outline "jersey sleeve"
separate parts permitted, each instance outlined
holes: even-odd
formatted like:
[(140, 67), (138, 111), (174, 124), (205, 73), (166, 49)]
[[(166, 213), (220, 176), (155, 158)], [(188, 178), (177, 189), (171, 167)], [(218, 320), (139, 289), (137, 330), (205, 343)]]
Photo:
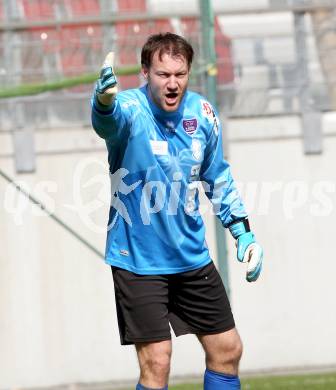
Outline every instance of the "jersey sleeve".
[(91, 117), (92, 125), (97, 134), (102, 138), (107, 139), (112, 139), (116, 141), (123, 139), (128, 138), (130, 130), (130, 123), (131, 123), (129, 110), (122, 109), (121, 103), (117, 96), (114, 104), (110, 107), (105, 106), (100, 103), (94, 95), (91, 101), (92, 110), (91, 113)]
[(204, 160), (201, 169), (200, 176), (206, 195), (212, 203), (214, 212), (221, 222), (224, 227), (228, 227), (234, 221), (248, 217), (243, 204), (241, 198), (231, 174), (230, 166), (223, 156), (222, 139), (222, 130), (217, 116), (213, 110), (213, 123), (209, 123), (210, 132), (204, 155)]

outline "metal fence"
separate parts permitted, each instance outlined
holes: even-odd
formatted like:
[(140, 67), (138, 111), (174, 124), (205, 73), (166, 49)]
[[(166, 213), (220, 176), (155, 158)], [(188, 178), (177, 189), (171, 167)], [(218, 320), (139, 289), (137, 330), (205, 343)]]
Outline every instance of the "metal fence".
[[(300, 112), (303, 94), (309, 97), (309, 104), (315, 111), (331, 110), (330, 90), (336, 87), (334, 80), (326, 78), (326, 72), (323, 66), (323, 57), (336, 57), (336, 45), (331, 37), (329, 48), (324, 52), (317, 45), (319, 37), (336, 23), (334, 2), (270, 0), (269, 7), (258, 13), (243, 8), (239, 11), (224, 10), (216, 12), (216, 48), (218, 56), (218, 105), (221, 112), (231, 117), (263, 115), (280, 115)], [(200, 45), (200, 28), (197, 15), (194, 11), (177, 14), (145, 13), (143, 9), (121, 9), (120, 4), (132, 7), (144, 2), (119, 2), (119, 11), (117, 1), (88, 0), (66, 1), (2, 0), (0, 11), (0, 19), (4, 22), (0, 28), (0, 87), (5, 88), (31, 82), (44, 82), (91, 72), (97, 72), (107, 50), (115, 50), (117, 60), (116, 67), (138, 63), (142, 44), (150, 32), (171, 30), (184, 35), (193, 43), (196, 53), (191, 87), (203, 93), (203, 76), (206, 70), (206, 63)], [(93, 85), (87, 85), (71, 89), (30, 97), (0, 100), (0, 132), (28, 125), (34, 128), (75, 125), (89, 125), (89, 98)], [(292, 8), (294, 3), (301, 6), (328, 5), (329, 17), (318, 32), (314, 27), (310, 14), (301, 12), (301, 25), (297, 23)], [(139, 75), (120, 77), (121, 88), (136, 87), (141, 81)], [(41, 18), (37, 19), (35, 10), (39, 4)], [(24, 14), (24, 3), (26, 14), (30, 10), (30, 20)]]

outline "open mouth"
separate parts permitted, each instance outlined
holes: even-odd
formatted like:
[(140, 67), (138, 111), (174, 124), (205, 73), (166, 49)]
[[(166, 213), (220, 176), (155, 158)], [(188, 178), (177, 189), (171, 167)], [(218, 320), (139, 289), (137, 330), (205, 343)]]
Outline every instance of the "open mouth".
[(169, 105), (173, 105), (176, 104), (178, 96), (178, 93), (172, 92), (170, 93), (168, 93), (165, 95), (167, 104)]

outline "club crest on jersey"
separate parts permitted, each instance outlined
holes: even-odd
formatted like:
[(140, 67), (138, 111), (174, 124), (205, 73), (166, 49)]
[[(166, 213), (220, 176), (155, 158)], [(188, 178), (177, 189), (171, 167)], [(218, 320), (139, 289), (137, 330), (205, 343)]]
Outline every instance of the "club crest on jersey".
[(191, 136), (192, 135), (194, 134), (197, 129), (198, 125), (197, 119), (195, 118), (191, 118), (193, 119), (185, 119), (182, 121), (183, 127), (187, 134)]

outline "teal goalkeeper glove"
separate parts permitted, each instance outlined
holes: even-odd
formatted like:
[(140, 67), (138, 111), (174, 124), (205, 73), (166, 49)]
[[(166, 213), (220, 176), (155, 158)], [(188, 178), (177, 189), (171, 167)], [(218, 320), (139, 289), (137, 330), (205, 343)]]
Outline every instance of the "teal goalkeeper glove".
[(114, 102), (116, 95), (118, 91), (117, 84), (117, 80), (113, 70), (114, 58), (114, 52), (109, 52), (106, 57), (102, 66), (99, 79), (97, 81), (95, 91), (96, 97), (100, 103), (106, 106), (111, 106)]
[(250, 230), (248, 219), (244, 219), (233, 223), (229, 225), (229, 229), (232, 235), (236, 239), (237, 253), (237, 259), (241, 262), (248, 262), (246, 278), (247, 282), (252, 282), (257, 280), (261, 272), (262, 268), (263, 255), (263, 251), (261, 247), (256, 241), (254, 235)]

